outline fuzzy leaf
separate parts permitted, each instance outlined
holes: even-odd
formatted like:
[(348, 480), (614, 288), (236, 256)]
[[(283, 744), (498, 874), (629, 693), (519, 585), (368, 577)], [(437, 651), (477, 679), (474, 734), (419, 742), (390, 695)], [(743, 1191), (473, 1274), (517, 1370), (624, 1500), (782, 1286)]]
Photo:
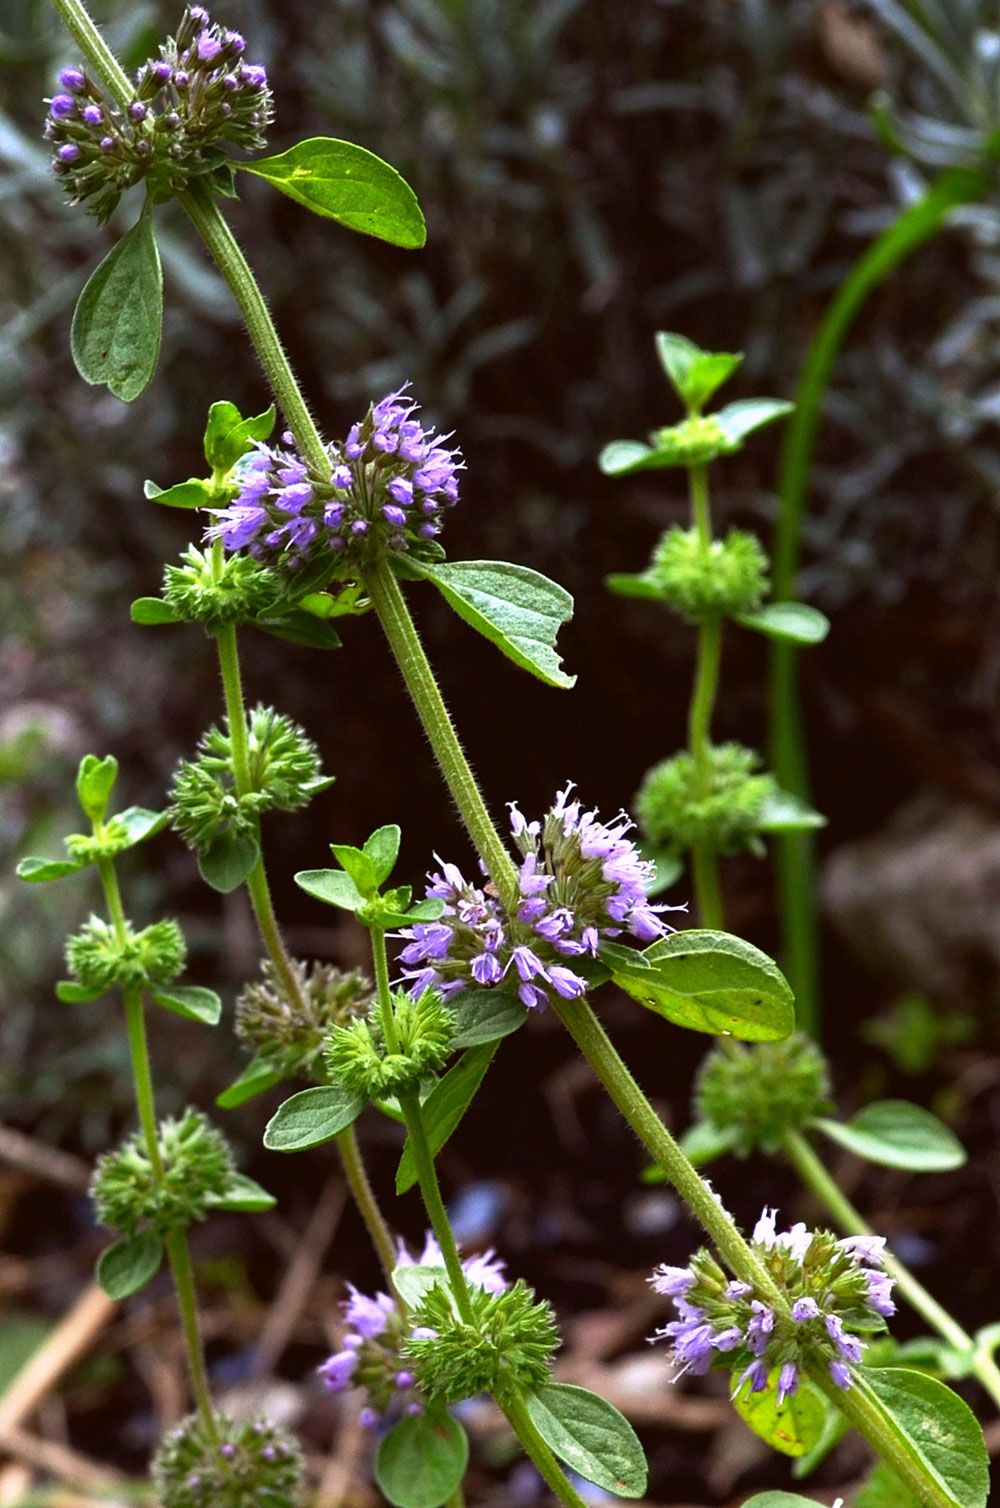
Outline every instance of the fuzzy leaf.
[(160, 987), (151, 991), (153, 1001), (163, 1008), (186, 1019), (213, 1026), (221, 1019), (222, 999), (213, 991), (204, 987), (171, 985)]
[(603, 474), (611, 476), (627, 475), (643, 470), (657, 468), (674, 464), (673, 459), (663, 456), (660, 452), (641, 442), (630, 440), (617, 440), (609, 443), (602, 450), (598, 459), (598, 466)]
[(116, 815), (115, 821), (124, 827), (128, 835), (131, 846), (135, 846), (164, 830), (169, 822), (169, 813), (164, 811), (157, 812), (143, 808), (134, 806), (126, 809)]
[[(432, 1156), (436, 1157), (456, 1129), (479, 1087), (497, 1049), (497, 1042), (493, 1041), (468, 1050), (434, 1087), (422, 1106), (424, 1125)], [(408, 1191), (417, 1181), (417, 1173), (408, 1138), (404, 1146), (396, 1176), (396, 1194), (400, 1195)]]
[(899, 1480), (889, 1468), (882, 1463), (878, 1463), (854, 1500), (853, 1508), (921, 1508), (920, 1503)]
[(375, 865), (376, 885), (382, 885), (388, 878), (397, 861), (401, 838), (401, 830), (397, 824), (387, 824), (374, 831), (364, 844), (364, 852)]
[(747, 1382), (733, 1398), (733, 1407), (750, 1429), (776, 1451), (792, 1457), (803, 1456), (817, 1444), (825, 1429), (827, 1412), (822, 1394), (805, 1378), (801, 1380), (798, 1390), (779, 1406), (777, 1402), (779, 1367), (770, 1374), (767, 1391), (752, 1392)]
[(336, 860), (347, 874), (358, 891), (367, 901), (376, 893), (378, 886), (378, 874), (375, 862), (366, 852), (351, 845), (341, 844), (330, 844), (331, 849)]
[(252, 837), (240, 837), (233, 834), (225, 834), (198, 855), (198, 867), (202, 878), (210, 887), (221, 893), (228, 893), (239, 887), (246, 880), (257, 864), (260, 855), (259, 844)]
[(143, 597), (133, 601), (130, 608), (131, 621), (141, 626), (158, 626), (171, 624), (181, 621), (175, 609), (169, 604), (159, 597)]
[(775, 962), (750, 944), (729, 934), (702, 930), (677, 932), (645, 949), (644, 958), (651, 968), (613, 972), (616, 983), (641, 1003), (685, 1028), (752, 1041), (782, 1040), (795, 1028), (794, 996)]
[(458, 616), (496, 645), (508, 658), (549, 685), (561, 688), (573, 687), (576, 678), (563, 671), (555, 642), (561, 625), (573, 616), (573, 598), (561, 586), (534, 570), (507, 562), (483, 561), (448, 562), (432, 566), (410, 560), (409, 564), (423, 577), (433, 583)]
[(818, 644), (826, 638), (830, 627), (829, 620), (818, 610), (806, 604), (788, 601), (768, 603), (753, 611), (734, 615), (736, 621), (745, 627), (761, 633), (768, 637), (808, 646)]
[(402, 1418), (382, 1439), (377, 1452), (375, 1473), (377, 1484), (387, 1500), (396, 1508), (438, 1508), (454, 1494), (462, 1482), (468, 1461), (469, 1445), (465, 1430), (449, 1413), (436, 1413)]
[(159, 356), (163, 317), (163, 281), (159, 254), (153, 231), (151, 214), (147, 203), (139, 219), (91, 274), (77, 302), (71, 328), (71, 350), (79, 375), (90, 385), (106, 385), (115, 396), (129, 403), (139, 396), (151, 381)]
[(308, 1149), (332, 1139), (356, 1120), (366, 1103), (363, 1096), (334, 1085), (306, 1089), (292, 1096), (281, 1105), (266, 1127), (263, 1140), (269, 1151), (292, 1152)]
[(129, 1298), (148, 1284), (159, 1270), (163, 1253), (162, 1240), (155, 1232), (148, 1230), (133, 1237), (118, 1241), (101, 1254), (96, 1267), (97, 1282), (109, 1298), (119, 1301)]
[(757, 817), (757, 831), (764, 833), (796, 833), (821, 829), (827, 825), (827, 819), (794, 795), (780, 790), (776, 790), (765, 798)]
[(787, 416), (793, 410), (793, 405), (786, 401), (761, 398), (738, 400), (727, 405), (712, 416), (722, 427), (730, 443), (740, 444), (752, 432), (780, 418)]
[(865, 1383), (882, 1408), (884, 1419), (910, 1454), (916, 1456), (957, 1508), (987, 1508), (990, 1492), (988, 1458), (980, 1426), (966, 1403), (946, 1385), (923, 1373), (902, 1368), (868, 1369), (863, 1374)]
[(456, 1015), (457, 1029), (453, 1044), (455, 1048), (467, 1048), (497, 1041), (511, 1034), (525, 1024), (528, 1013), (516, 996), (498, 988), (469, 988), (452, 996), (448, 1003)]
[(272, 1209), (277, 1203), (276, 1198), (265, 1190), (259, 1183), (243, 1174), (234, 1173), (230, 1175), (229, 1183), (224, 1193), (210, 1197), (209, 1203), (213, 1209), (237, 1213), (257, 1213)]
[(442, 1266), (408, 1264), (399, 1266), (393, 1271), (393, 1283), (407, 1305), (413, 1308), (418, 1307), (428, 1292), (436, 1286), (448, 1287), (447, 1270)]
[(690, 408), (699, 409), (739, 366), (743, 359), (741, 353), (705, 352), (686, 337), (677, 333), (659, 332), (656, 336), (656, 349), (663, 369), (683, 403)]
[(744, 1504), (742, 1508), (818, 1508), (817, 1500), (807, 1499), (796, 1493), (791, 1493), (781, 1490), (774, 1490), (755, 1495)]
[(144, 484), (144, 494), (146, 498), (159, 504), (177, 508), (187, 509), (204, 508), (213, 497), (213, 490), (210, 482), (200, 479), (192, 478), (164, 489), (147, 479)]
[(20, 860), (16, 868), (17, 877), (29, 883), (40, 883), (59, 879), (77, 872), (84, 867), (84, 863), (73, 860), (48, 860), (34, 855)]
[(251, 446), (254, 441), (264, 441), (271, 435), (277, 413), (273, 404), (261, 414), (246, 419), (232, 402), (222, 401), (211, 404), (204, 436), (204, 452), (207, 463), (216, 471), (228, 472)]
[(371, 235), (405, 249), (418, 249), (426, 243), (426, 226), (417, 198), (408, 184), (396, 170), (374, 154), (348, 141), (317, 136), (300, 142), (282, 154), (237, 164), (240, 169), (262, 178), (316, 214), (334, 220), (352, 230)]
[(537, 1429), (557, 1456), (575, 1472), (601, 1488), (626, 1498), (641, 1498), (646, 1490), (648, 1472), (643, 1449), (632, 1427), (622, 1414), (608, 1402), (583, 1387), (552, 1383), (525, 1399), (527, 1409)]
[(253, 1058), (236, 1080), (217, 1096), (216, 1103), (219, 1108), (226, 1109), (236, 1108), (282, 1081), (283, 1075), (282, 1070), (267, 1059), (261, 1056)]
[(88, 754), (81, 761), (76, 779), (76, 792), (82, 811), (94, 823), (102, 822), (105, 816), (108, 803), (118, 775), (118, 761), (112, 756), (101, 758)]
[(296, 884), (308, 894), (316, 899), (352, 912), (358, 912), (365, 904), (365, 898), (358, 890), (352, 878), (343, 869), (318, 869), (297, 872), (294, 877)]
[(69, 1004), (77, 1004), (88, 1003), (108, 992), (102, 989), (89, 988), (75, 981), (60, 981), (55, 987), (55, 995), (61, 1002)]
[(663, 601), (664, 595), (661, 587), (651, 576), (644, 574), (618, 574), (605, 576), (605, 585), (608, 590), (617, 595), (644, 600)]
[(923, 1108), (902, 1100), (887, 1100), (871, 1103), (845, 1123), (823, 1118), (816, 1119), (813, 1124), (832, 1140), (871, 1162), (912, 1172), (943, 1172), (962, 1166), (967, 1160), (964, 1148), (947, 1126)]
[(282, 615), (262, 617), (252, 620), (253, 626), (276, 637), (301, 647), (327, 650), (341, 647), (342, 642), (339, 635), (329, 622), (303, 610), (294, 609)]

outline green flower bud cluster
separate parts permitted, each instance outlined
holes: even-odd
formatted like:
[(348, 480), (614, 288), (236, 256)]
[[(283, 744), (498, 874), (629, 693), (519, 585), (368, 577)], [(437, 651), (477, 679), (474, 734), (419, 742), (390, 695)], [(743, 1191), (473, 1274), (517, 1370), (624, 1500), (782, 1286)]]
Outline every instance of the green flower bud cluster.
[(730, 438), (723, 426), (714, 415), (704, 416), (693, 414), (681, 422), (655, 431), (650, 437), (657, 453), (664, 458), (664, 463), (681, 466), (688, 466), (707, 463), (719, 456), (729, 454), (741, 448), (741, 443)]
[(808, 1037), (797, 1032), (783, 1041), (745, 1046), (739, 1043), (726, 1052), (715, 1046), (705, 1059), (698, 1074), (694, 1099), (695, 1117), (723, 1130), (735, 1132), (734, 1150), (743, 1157), (758, 1149), (773, 1154), (779, 1150), (788, 1132), (802, 1128), (812, 1117), (828, 1113), (832, 1108), (828, 1067), (823, 1054)]
[(535, 1390), (550, 1380), (551, 1358), (559, 1342), (557, 1326), (549, 1303), (535, 1300), (534, 1291), (521, 1279), (499, 1294), (473, 1288), (468, 1291), (475, 1322), (467, 1323), (456, 1313), (450, 1293), (440, 1284), (429, 1291), (412, 1315), (414, 1332), (403, 1345), (403, 1358), (423, 1394), (452, 1404), (487, 1391), (502, 1401), (511, 1390)]
[(264, 1058), (280, 1061), (286, 1075), (308, 1074), (331, 1030), (367, 1012), (372, 1004), (372, 985), (360, 970), (343, 971), (329, 963), (293, 961), (291, 967), (299, 988), (296, 996), (289, 999), (269, 959), (261, 964), (261, 978), (245, 985), (236, 1002), (235, 1031), (243, 1046)]
[(66, 945), (66, 959), (70, 972), (81, 985), (96, 996), (116, 987), (169, 983), (183, 971), (186, 957), (186, 944), (178, 923), (171, 919), (163, 919), (138, 932), (126, 921), (124, 938), (120, 940), (114, 927), (102, 918), (92, 914), (78, 932), (69, 938)]
[(228, 623), (249, 621), (256, 618), (274, 606), (281, 585), (274, 573), (243, 554), (214, 555), (211, 550), (203, 551), (192, 545), (182, 555), (183, 565), (166, 565), (162, 596), (180, 620), (204, 623), (210, 628)]
[(373, 1008), (365, 1019), (354, 1019), (346, 1026), (337, 1027), (330, 1033), (325, 1048), (326, 1065), (332, 1081), (374, 1100), (412, 1090), (442, 1067), (450, 1052), (455, 1033), (454, 1014), (436, 990), (426, 989), (416, 998), (402, 991), (394, 992), (392, 1000), (399, 1049), (393, 1053), (387, 1050), (378, 1010)]
[(214, 725), (201, 739), (196, 759), (180, 763), (171, 787), (171, 817), (175, 827), (190, 846), (202, 852), (223, 836), (254, 837), (260, 814), (271, 809), (291, 811), (306, 805), (313, 795), (333, 782), (321, 776), (318, 749), (298, 724), (273, 709), (258, 704), (249, 714), (247, 728), (249, 755), (250, 790), (240, 796), (235, 788), (231, 734)]
[(212, 1203), (226, 1194), (234, 1172), (231, 1153), (223, 1135), (200, 1112), (189, 1108), (180, 1119), (166, 1118), (158, 1127), (158, 1145), (161, 1169), (154, 1168), (142, 1133), (133, 1134), (120, 1148), (99, 1158), (90, 1189), (100, 1223), (128, 1238), (147, 1227), (162, 1236), (187, 1227), (205, 1217)]
[(158, 1508), (299, 1508), (303, 1494), (304, 1464), (300, 1446), (291, 1434), (264, 1418), (239, 1422), (216, 1414), (216, 1439), (209, 1434), (201, 1417), (193, 1414), (165, 1436), (152, 1466)]
[(696, 529), (685, 529), (675, 526), (665, 532), (658, 543), (645, 577), (658, 588), (664, 601), (688, 620), (697, 623), (725, 614), (747, 613), (759, 607), (768, 588), (768, 558), (756, 535), (732, 528), (724, 539), (703, 540)]
[(758, 825), (765, 802), (777, 789), (773, 775), (760, 772), (760, 757), (753, 751), (735, 742), (710, 747), (710, 767), (707, 788), (703, 790), (693, 756), (685, 751), (654, 766), (646, 774), (635, 798), (635, 814), (644, 838), (651, 846), (679, 853), (705, 842), (723, 854), (759, 848)]

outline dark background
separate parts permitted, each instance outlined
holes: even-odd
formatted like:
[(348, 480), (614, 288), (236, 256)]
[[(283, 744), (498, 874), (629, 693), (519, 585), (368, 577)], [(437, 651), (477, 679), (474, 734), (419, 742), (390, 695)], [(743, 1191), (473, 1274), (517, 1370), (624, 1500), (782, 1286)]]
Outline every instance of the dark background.
[[(645, 768), (683, 743), (694, 639), (679, 619), (604, 592), (607, 571), (641, 569), (661, 529), (687, 517), (681, 473), (608, 481), (594, 464), (601, 446), (678, 416), (652, 350), (659, 327), (748, 355), (726, 396), (791, 396), (809, 336), (853, 260), (943, 163), (890, 154), (871, 122), (872, 90), (954, 127), (963, 108), (865, 4), (494, 0), (333, 0), (325, 6), (222, 4), (213, 15), (243, 30), (276, 86), (275, 151), (311, 134), (345, 135), (391, 160), (416, 188), (428, 220), (427, 250), (408, 254), (345, 233), (246, 178), (232, 215), (325, 432), (337, 436), (382, 392), (408, 378), (428, 417), (455, 433), (469, 468), (444, 540), (451, 557), (516, 559), (563, 582), (578, 604), (562, 646), (577, 688), (554, 692), (518, 672), (418, 586), (410, 598), (490, 805), (539, 814), (567, 778), (607, 815), (629, 803)], [(811, 494), (801, 592), (834, 619), (828, 642), (802, 659), (816, 804), (825, 814), (825, 1035), (844, 1112), (879, 1094), (903, 1094), (947, 1116), (973, 1153), (961, 1173), (920, 1181), (842, 1163), (861, 1203), (942, 1292), (970, 1328), (989, 1321), (996, 1268), (1000, 838), (997, 454), (1000, 223), (991, 202), (967, 211), (893, 276), (866, 307), (835, 372)], [(72, 53), (41, 4), (10, 0), (0, 35), (5, 111), (0, 120), (0, 523), (4, 703), (0, 709), (0, 839), (9, 863), (73, 830), (72, 773), (83, 751), (117, 754), (123, 801), (159, 806), (174, 763), (220, 713), (213, 652), (197, 629), (137, 629), (127, 613), (187, 542), (190, 518), (144, 502), (140, 483), (197, 475), (206, 406), (224, 396), (255, 412), (269, 399), (228, 297), (177, 208), (157, 212), (168, 293), (163, 353), (155, 383), (131, 408), (79, 382), (68, 356), (68, 328), (76, 292), (112, 237), (61, 201), (40, 138), (43, 97)], [(550, 1021), (540, 1021), (502, 1053), (442, 1170), (469, 1208), (467, 1238), (489, 1241), (559, 1306), (575, 1349), (581, 1323), (638, 1294), (653, 1262), (685, 1259), (694, 1235), (666, 1193), (641, 1189), (639, 1154)], [(297, 952), (363, 963), (362, 937), (295, 890), (293, 870), (322, 863), (327, 840), (359, 842), (382, 821), (403, 824), (402, 872), (417, 884), (435, 850), (468, 866), (470, 855), (373, 619), (347, 622), (342, 652), (312, 654), (247, 631), (243, 641), (247, 691), (302, 720), (338, 781), (305, 815), (270, 820), (265, 834), (279, 912)], [(72, 1009), (53, 1003), (63, 935), (97, 902), (84, 881), (29, 891), (0, 880), (0, 954), (8, 999), (0, 1024), (3, 1119), (88, 1160), (129, 1124), (130, 1091), (119, 1020), (110, 1002)], [(196, 976), (232, 997), (257, 960), (243, 897), (221, 901), (199, 884), (191, 858), (168, 834), (123, 866), (128, 910), (140, 922), (164, 908), (184, 922)], [(25, 1323), (49, 1321), (73, 1294), (98, 1243), (83, 1201), (62, 1205), (15, 1178), (5, 1203), (3, 1242), (15, 1260), (80, 1245), (60, 1281), (16, 1296)], [(716, 1504), (787, 1475), (775, 1458), (739, 1458), (720, 1427), (709, 1471), (702, 1437), (652, 1428), (653, 1501)], [(673, 1126), (686, 1124), (691, 1078), (706, 1046), (612, 998), (601, 1008)], [(154, 1022), (162, 1109), (210, 1100), (240, 1065), (232, 1036)], [(713, 472), (716, 520), (771, 533), (779, 433), (769, 429)], [(729, 632), (715, 735), (765, 745), (765, 640)], [(285, 1165), (257, 1150), (270, 1099), (225, 1118), (251, 1172), (280, 1182), (286, 1229), (299, 1230), (330, 1168), (322, 1152)], [(746, 857), (725, 865), (730, 926), (766, 949), (778, 948), (770, 865)], [(263, 1309), (274, 1295), (273, 1252), (246, 1220), (205, 1231), (206, 1257), (238, 1254), (240, 1302)], [(766, 1201), (795, 1212), (790, 1175), (759, 1161), (720, 1164), (716, 1183), (744, 1222)], [(101, 7), (111, 38), (134, 67), (176, 18), (166, 6)], [(124, 1366), (101, 1401), (70, 1408), (72, 1438), (106, 1458), (100, 1409), (145, 1408), (143, 1383)], [(345, 1214), (327, 1267), (364, 1285), (376, 1282), (360, 1228)], [(367, 1129), (376, 1183), (391, 1189), (395, 1134), (381, 1122)], [(323, 1355), (309, 1327), (282, 1367), (296, 1381)], [(138, 1469), (148, 1442), (136, 1423), (118, 1462)], [(639, 1349), (646, 1317), (616, 1345), (621, 1363)], [(411, 1195), (398, 1222), (414, 1238), (421, 1218)], [(242, 1353), (231, 1337), (214, 1348), (232, 1372)]]

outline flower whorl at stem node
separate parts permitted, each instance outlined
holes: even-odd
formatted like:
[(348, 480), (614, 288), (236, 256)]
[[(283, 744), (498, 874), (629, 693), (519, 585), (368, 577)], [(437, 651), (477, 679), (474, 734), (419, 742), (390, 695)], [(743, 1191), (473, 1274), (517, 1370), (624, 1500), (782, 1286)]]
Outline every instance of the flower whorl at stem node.
[(241, 555), (224, 556), (216, 567), (209, 551), (202, 551), (192, 545), (182, 554), (182, 565), (166, 565), (164, 573), (163, 598), (184, 622), (203, 622), (209, 630), (222, 624), (246, 622), (255, 619), (273, 606), (279, 594), (280, 586), (272, 571)]
[(686, 751), (662, 761), (647, 771), (635, 799), (634, 808), (643, 837), (654, 846), (680, 854), (700, 844), (710, 845), (717, 853), (732, 853), (747, 849), (754, 850), (759, 846), (758, 825), (765, 803), (778, 789), (772, 774), (760, 771), (761, 758), (753, 751), (735, 742), (709, 746), (707, 789), (703, 789), (701, 773), (693, 756)]
[(345, 1026), (352, 1018), (366, 1014), (372, 1004), (372, 984), (359, 970), (343, 971), (329, 963), (291, 960), (291, 968), (298, 990), (289, 997), (270, 958), (261, 963), (261, 978), (245, 984), (236, 1001), (235, 1032), (244, 1047), (267, 1058), (281, 1061), (287, 1075), (308, 1074), (321, 1052), (331, 1028)]
[(658, 543), (645, 576), (657, 586), (664, 601), (691, 622), (698, 623), (725, 614), (746, 613), (760, 606), (768, 586), (768, 558), (757, 537), (742, 530), (730, 530), (725, 539), (703, 540), (696, 528), (685, 529), (675, 526), (666, 531)]
[(796, 1033), (778, 1043), (730, 1044), (727, 1051), (716, 1045), (706, 1056), (697, 1076), (694, 1103), (696, 1117), (722, 1129), (732, 1129), (737, 1134), (733, 1149), (743, 1157), (758, 1149), (770, 1154), (778, 1152), (788, 1132), (803, 1128), (814, 1116), (828, 1113), (832, 1107), (828, 1066), (820, 1049), (804, 1034)]
[(492, 892), (471, 886), (454, 864), (441, 863), (441, 873), (431, 874), (427, 894), (446, 902), (440, 919), (401, 930), (399, 935), (409, 940), (400, 956), (404, 975), (418, 987), (434, 986), (447, 994), (468, 986), (495, 987), (509, 976), (517, 982), (518, 997), (528, 1009), (542, 1004), (553, 993), (567, 999), (579, 997), (588, 989), (586, 979), (570, 966), (573, 959), (596, 956), (601, 941), (628, 933), (643, 943), (652, 941), (670, 930), (658, 914), (673, 907), (650, 904), (645, 890), (654, 873), (626, 834), (633, 825), (623, 812), (608, 826), (570, 797), (572, 785), (565, 786), (542, 822), (527, 822), (515, 804), (511, 804), (511, 829), (522, 858), (518, 876), (519, 904), (515, 916), (510, 916)]
[(251, 150), (265, 147), (265, 133), (274, 113), (265, 68), (242, 61), (246, 43), (239, 33), (213, 25), (205, 9), (195, 4), (186, 10), (176, 37), (168, 40), (136, 72), (134, 97), (123, 111), (86, 72), (77, 68), (64, 69), (60, 76), (61, 91), (51, 99), (44, 133), (54, 148), (53, 167), (73, 203), (89, 202), (89, 207), (102, 224), (113, 212), (123, 192), (144, 179), (153, 197), (161, 200), (184, 190), (192, 178), (201, 178), (219, 191), (227, 190), (231, 169), (221, 147), (225, 143)]
[(250, 712), (247, 721), (248, 758), (250, 789), (240, 795), (236, 789), (230, 728), (211, 727), (202, 737), (194, 760), (182, 762), (175, 773), (171, 789), (171, 820), (188, 845), (202, 852), (222, 836), (253, 837), (259, 816), (268, 810), (293, 811), (307, 804), (314, 795), (330, 786), (333, 777), (322, 777), (318, 748), (301, 727), (288, 717), (260, 704)]
[(550, 1379), (552, 1356), (559, 1343), (558, 1329), (549, 1302), (536, 1300), (533, 1290), (521, 1278), (503, 1292), (469, 1291), (474, 1320), (470, 1323), (457, 1314), (451, 1294), (442, 1284), (432, 1288), (413, 1313), (414, 1330), (402, 1347), (403, 1360), (413, 1372), (418, 1388), (429, 1397), (453, 1404), (481, 1393), (490, 1393), (502, 1401), (509, 1392), (535, 1391)]
[(205, 537), (220, 540), (227, 552), (247, 550), (252, 558), (293, 574), (309, 563), (329, 562), (329, 577), (355, 571), (382, 553), (429, 554), (431, 543), (441, 531), (443, 516), (458, 500), (458, 474), (464, 464), (458, 451), (444, 446), (444, 438), (424, 428), (416, 417), (417, 405), (400, 390), (371, 405), (364, 419), (353, 425), (345, 440), (328, 446), (329, 470), (319, 475), (294, 449), (291, 434), (283, 435), (284, 449), (259, 444), (239, 464), (232, 479), (240, 489), (231, 505), (216, 511)]
[(734, 1370), (734, 1396), (747, 1384), (754, 1393), (776, 1386), (779, 1404), (797, 1390), (803, 1373), (822, 1368), (842, 1390), (852, 1386), (852, 1367), (861, 1362), (866, 1344), (853, 1331), (874, 1332), (885, 1330), (885, 1319), (896, 1311), (891, 1295), (893, 1283), (882, 1267), (885, 1239), (871, 1236), (840, 1239), (827, 1230), (811, 1232), (801, 1223), (782, 1233), (776, 1230), (776, 1211), (765, 1209), (754, 1231), (750, 1246), (788, 1301), (785, 1315), (756, 1294), (751, 1284), (730, 1279), (707, 1248), (699, 1249), (686, 1269), (661, 1265), (650, 1278), (654, 1290), (671, 1298), (679, 1317), (656, 1332), (653, 1338), (669, 1341), (678, 1376), (688, 1371), (701, 1376), (714, 1365)]
[(91, 915), (79, 930), (66, 941), (66, 961), (71, 974), (84, 988), (97, 994), (104, 993), (115, 987), (139, 986), (170, 983), (182, 972), (186, 958), (186, 944), (178, 923), (171, 919), (162, 919), (137, 932), (127, 920), (124, 925), (124, 938), (120, 938), (114, 926), (96, 915)]
[(324, 1049), (325, 1061), (332, 1081), (373, 1099), (412, 1091), (442, 1066), (450, 1052), (455, 1033), (454, 1015), (437, 990), (427, 988), (415, 997), (401, 990), (393, 992), (392, 1004), (398, 1047), (396, 1051), (387, 1050), (379, 1011), (374, 1005), (365, 1019), (356, 1018), (347, 1025), (336, 1027), (329, 1034)]
[(204, 1218), (214, 1200), (226, 1194), (235, 1167), (226, 1139), (200, 1112), (189, 1108), (180, 1119), (168, 1118), (159, 1123), (157, 1141), (163, 1173), (153, 1168), (143, 1135), (135, 1132), (121, 1147), (102, 1156), (96, 1166), (90, 1189), (100, 1223), (124, 1236), (132, 1236), (147, 1226), (161, 1236), (183, 1229)]
[(291, 1434), (264, 1418), (239, 1422), (220, 1415), (215, 1415), (216, 1439), (210, 1434), (201, 1415), (192, 1415), (171, 1431), (162, 1442), (151, 1469), (160, 1508), (265, 1508), (300, 1508), (304, 1483), (304, 1462), (299, 1444)]

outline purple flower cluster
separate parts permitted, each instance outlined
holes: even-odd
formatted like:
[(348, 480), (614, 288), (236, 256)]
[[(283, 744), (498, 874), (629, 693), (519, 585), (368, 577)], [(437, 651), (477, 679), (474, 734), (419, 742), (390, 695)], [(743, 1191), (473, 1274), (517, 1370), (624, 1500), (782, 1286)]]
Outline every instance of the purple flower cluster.
[(345, 440), (329, 447), (330, 471), (318, 476), (294, 450), (291, 435), (283, 435), (284, 449), (259, 444), (239, 465), (233, 479), (239, 491), (230, 505), (216, 512), (206, 537), (221, 540), (227, 551), (246, 550), (261, 562), (294, 570), (310, 559), (328, 557), (332, 571), (387, 549), (400, 553), (431, 541), (441, 532), (443, 514), (458, 501), (458, 474), (463, 465), (459, 452), (444, 445), (445, 438), (425, 429), (416, 416), (418, 407), (403, 388), (372, 404), (364, 418), (352, 426)]
[(142, 65), (135, 76), (135, 95), (123, 112), (83, 70), (68, 67), (60, 75), (61, 91), (51, 98), (44, 131), (54, 150), (53, 167), (74, 203), (86, 201), (101, 221), (107, 220), (124, 191), (144, 178), (155, 198), (183, 190), (192, 176), (210, 173), (226, 163), (220, 147), (224, 142), (249, 150), (261, 150), (274, 111), (265, 68), (244, 62), (245, 39), (238, 33), (212, 24), (206, 9), (197, 5), (187, 8), (177, 35), (160, 48), (159, 56)]
[(753, 1232), (751, 1246), (787, 1298), (784, 1312), (757, 1295), (749, 1283), (730, 1280), (709, 1252), (702, 1248), (686, 1268), (661, 1265), (649, 1280), (656, 1291), (672, 1299), (678, 1316), (653, 1336), (670, 1342), (679, 1377), (686, 1371), (702, 1376), (721, 1354), (734, 1372), (734, 1396), (748, 1383), (751, 1392), (764, 1392), (774, 1381), (779, 1406), (797, 1390), (804, 1365), (823, 1366), (836, 1385), (845, 1390), (852, 1385), (852, 1368), (862, 1361), (866, 1343), (855, 1332), (881, 1331), (896, 1308), (891, 1296), (893, 1281), (883, 1269), (884, 1238), (869, 1236), (838, 1239), (828, 1231), (811, 1232), (802, 1222), (781, 1233), (776, 1228), (776, 1211), (765, 1209)]
[[(382, 1291), (370, 1297), (349, 1284), (349, 1297), (343, 1304), (345, 1327), (341, 1348), (318, 1369), (328, 1390), (337, 1394), (351, 1387), (364, 1387), (369, 1400), (360, 1417), (367, 1427), (375, 1427), (387, 1413), (422, 1414), (425, 1404), (415, 1386), (414, 1376), (402, 1363), (401, 1350), (408, 1337), (433, 1338), (434, 1331), (410, 1328), (394, 1299)], [(462, 1260), (463, 1270), (470, 1284), (494, 1295), (508, 1288), (504, 1273), (504, 1263), (491, 1250)], [(442, 1252), (434, 1236), (428, 1232), (422, 1253), (415, 1259), (400, 1241), (396, 1266), (443, 1266)]]
[(454, 864), (441, 863), (441, 873), (431, 874), (427, 894), (444, 901), (444, 913), (434, 922), (416, 924), (400, 933), (408, 941), (400, 956), (404, 976), (416, 991), (433, 986), (446, 995), (468, 986), (493, 987), (512, 980), (523, 1005), (530, 1010), (544, 1003), (552, 992), (568, 1000), (586, 993), (588, 980), (573, 966), (574, 960), (596, 956), (601, 942), (627, 933), (644, 944), (653, 941), (670, 930), (657, 914), (672, 907), (649, 904), (647, 889), (653, 866), (643, 860), (627, 834), (633, 824), (621, 813), (609, 826), (571, 797), (572, 785), (565, 786), (542, 822), (527, 822), (515, 804), (510, 805), (510, 826), (521, 860), (518, 875), (519, 902), (516, 913), (510, 917), (492, 892), (471, 886)]

